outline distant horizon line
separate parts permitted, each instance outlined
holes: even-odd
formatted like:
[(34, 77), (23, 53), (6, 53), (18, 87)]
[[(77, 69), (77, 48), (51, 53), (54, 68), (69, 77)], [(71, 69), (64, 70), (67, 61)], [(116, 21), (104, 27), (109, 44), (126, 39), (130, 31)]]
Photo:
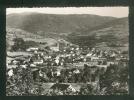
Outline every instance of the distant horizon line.
[(21, 14), (25, 13), (30, 14), (32, 13), (41, 14), (54, 15), (93, 15), (97, 16), (108, 17), (119, 18), (127, 18), (128, 16), (119, 17), (111, 16), (106, 15), (108, 16), (104, 15), (104, 16), (103, 15), (91, 14), (86, 13), (88, 14), (83, 13), (85, 14), (79, 13), (74, 14), (76, 13), (73, 14), (73, 13), (68, 14), (64, 13), (63, 14), (59, 13), (56, 14), (52, 13), (46, 13), (38, 12), (34, 12), (30, 11), (32, 12), (27, 12), (13, 13), (6, 13), (6, 16), (14, 14)]

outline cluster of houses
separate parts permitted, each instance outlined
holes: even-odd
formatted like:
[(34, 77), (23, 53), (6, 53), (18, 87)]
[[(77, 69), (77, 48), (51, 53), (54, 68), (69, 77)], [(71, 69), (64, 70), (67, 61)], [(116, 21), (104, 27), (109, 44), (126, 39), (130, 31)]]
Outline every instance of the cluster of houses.
[[(66, 47), (60, 46), (59, 44), (55, 44), (57, 45), (50, 47), (50, 49), (49, 50), (45, 49), (41, 49), (38, 47), (32, 47), (27, 49), (26, 52), (30, 54), (28, 55), (20, 55), (16, 57), (12, 56), (7, 56), (7, 74), (9, 77), (13, 77), (14, 76), (14, 72), (13, 69), (17, 68), (15, 67), (20, 67), (25, 69), (29, 67), (33, 73), (34, 80), (40, 82), (50, 82), (75, 83), (81, 82), (82, 84), (84, 77), (85, 79), (86, 80), (84, 82), (88, 83), (95, 82), (95, 83), (99, 82), (99, 76), (97, 75), (96, 74), (98, 70), (102, 70), (103, 69), (102, 73), (104, 73), (107, 69), (109, 67), (112, 65), (117, 65), (121, 64), (123, 68), (123, 66), (127, 66), (128, 62), (128, 54), (127, 56), (120, 51), (114, 50), (99, 50), (95, 48), (81, 48), (77, 46), (69, 45), (64, 46)], [(52, 89), (56, 89), (59, 88), (60, 85), (59, 84), (55, 84), (52, 88)], [(66, 88), (72, 89), (69, 85), (61, 84)], [(86, 66), (88, 70), (89, 69), (90, 70), (86, 71)], [(76, 90), (72, 90), (70, 91), (74, 91)], [(90, 79), (87, 79), (85, 78), (89, 78)], [(60, 89), (61, 91), (63, 90), (61, 89)]]

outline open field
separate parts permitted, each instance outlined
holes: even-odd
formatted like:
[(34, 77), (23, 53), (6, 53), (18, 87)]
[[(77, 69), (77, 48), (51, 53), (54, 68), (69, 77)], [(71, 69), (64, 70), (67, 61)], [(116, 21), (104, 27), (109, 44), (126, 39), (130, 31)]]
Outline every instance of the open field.
[(22, 56), (28, 56), (33, 55), (27, 52), (7, 52), (7, 56), (11, 57)]

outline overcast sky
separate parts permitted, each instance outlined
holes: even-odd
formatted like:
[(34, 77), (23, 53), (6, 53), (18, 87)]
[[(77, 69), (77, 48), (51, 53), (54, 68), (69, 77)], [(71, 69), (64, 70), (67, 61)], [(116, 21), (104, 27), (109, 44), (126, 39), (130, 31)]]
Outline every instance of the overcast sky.
[(68, 7), (62, 8), (64, 7), (58, 8), (60, 7), (56, 8), (45, 7), (43, 8), (7, 8), (7, 14), (16, 13), (31, 12), (45, 13), (50, 14), (92, 14), (104, 16), (109, 16), (122, 18), (120, 17), (127, 17), (128, 15), (128, 11), (129, 13), (128, 7), (77, 7), (79, 8), (73, 7)]

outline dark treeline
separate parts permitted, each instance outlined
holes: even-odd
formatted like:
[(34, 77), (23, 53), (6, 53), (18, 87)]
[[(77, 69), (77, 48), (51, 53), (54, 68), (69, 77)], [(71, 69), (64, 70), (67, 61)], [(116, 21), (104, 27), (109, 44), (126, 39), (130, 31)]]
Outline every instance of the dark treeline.
[(16, 38), (12, 41), (14, 41), (14, 45), (11, 47), (11, 51), (19, 51), (17, 50), (21, 51), (25, 51), (27, 48), (32, 47), (38, 46), (38, 44), (36, 42), (32, 41), (24, 41), (23, 38)]
[(67, 39), (69, 40), (67, 41), (73, 42), (71, 43), (76, 44), (80, 46), (81, 47), (85, 47), (85, 46), (89, 47), (93, 47), (98, 43), (104, 42), (108, 45), (106, 46), (113, 47), (119, 46), (118, 43), (117, 39), (114, 35), (110, 34), (106, 35), (103, 35), (98, 38), (94, 35), (89, 36), (81, 35), (77, 35), (77, 36), (74, 34), (70, 34), (72, 35), (69, 35)]

